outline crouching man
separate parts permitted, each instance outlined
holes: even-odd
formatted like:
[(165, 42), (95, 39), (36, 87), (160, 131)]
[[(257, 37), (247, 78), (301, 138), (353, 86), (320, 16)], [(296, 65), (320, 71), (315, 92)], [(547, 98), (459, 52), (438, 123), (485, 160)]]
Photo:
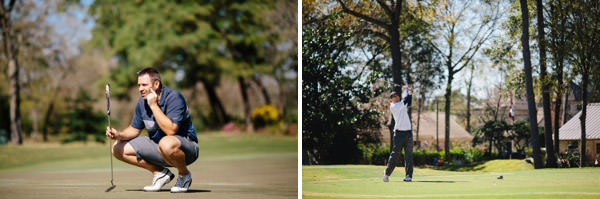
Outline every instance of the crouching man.
[[(158, 71), (153, 68), (146, 68), (137, 72), (138, 82), (138, 88), (141, 95), (137, 103), (134, 116), (129, 126), (121, 131), (107, 127), (105, 136), (116, 141), (112, 148), (113, 155), (118, 159), (127, 163), (146, 169), (154, 175), (152, 185), (143, 187), (145, 191), (158, 191), (176, 176), (166, 167), (175, 167), (179, 175), (175, 184), (169, 191), (174, 192), (187, 192), (192, 182), (192, 175), (186, 167), (198, 158), (198, 141), (185, 100), (181, 93), (163, 86)], [(139, 136), (145, 127), (149, 136)]]

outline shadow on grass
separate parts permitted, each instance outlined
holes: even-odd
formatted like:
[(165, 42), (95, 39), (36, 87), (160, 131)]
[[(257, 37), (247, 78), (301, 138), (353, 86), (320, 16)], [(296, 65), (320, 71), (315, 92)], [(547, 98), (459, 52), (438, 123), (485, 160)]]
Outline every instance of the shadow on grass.
[[(207, 190), (193, 189), (189, 189), (186, 193), (192, 193), (207, 192), (211, 192), (211, 190)], [(141, 189), (128, 189), (125, 191), (134, 191), (145, 192), (145, 190)], [(162, 189), (157, 192), (170, 192), (170, 189)]]
[(453, 171), (469, 172), (472, 171), (480, 171), (486, 168), (486, 166), (482, 165), (485, 163), (483, 162), (481, 163), (465, 165), (457, 165), (445, 166), (441, 166), (431, 167), (436, 170)]
[(425, 183), (449, 183), (462, 182), (466, 182), (464, 181), (418, 181), (414, 180), (411, 182), (422, 183), (420, 182)]

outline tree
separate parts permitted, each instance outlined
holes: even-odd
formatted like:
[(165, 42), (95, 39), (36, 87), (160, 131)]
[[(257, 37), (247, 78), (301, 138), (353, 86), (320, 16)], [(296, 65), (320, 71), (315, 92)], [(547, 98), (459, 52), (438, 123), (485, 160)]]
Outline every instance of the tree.
[[(265, 16), (261, 14), (262, 10), (271, 10), (272, 4), (259, 1), (248, 1), (243, 5), (230, 5), (235, 2), (220, 1), (217, 3), (211, 3), (214, 8), (211, 13), (206, 19), (210, 24), (211, 28), (217, 32), (225, 43), (228, 50), (226, 57), (232, 59), (233, 63), (224, 70), (225, 74), (231, 74), (236, 77), (240, 86), (244, 106), (246, 129), (249, 133), (253, 131), (252, 123), (250, 117), (251, 114), (249, 100), (247, 92), (247, 85), (246, 80), (250, 79), (258, 73), (264, 73), (273, 71), (272, 66), (267, 64), (266, 48), (261, 47), (273, 41), (275, 35), (261, 33), (269, 29)], [(263, 94), (266, 102), (270, 102), (267, 94)], [(262, 93), (267, 93), (264, 89)]]
[(487, 120), (484, 125), (476, 128), (472, 142), (474, 146), (478, 144), (482, 144), (483, 142), (488, 141), (489, 142), (488, 147), (488, 154), (491, 155), (492, 153), (492, 146), (496, 147), (499, 152), (503, 149), (503, 144), (502, 142), (506, 139), (505, 132), (511, 128), (502, 120)]
[(357, 163), (360, 154), (357, 147), (357, 133), (359, 129), (379, 128), (379, 123), (376, 119), (381, 114), (376, 110), (362, 110), (358, 108), (358, 103), (366, 103), (373, 95), (370, 89), (371, 81), (364, 84), (356, 84), (354, 76), (345, 72), (353, 61), (350, 54), (353, 43), (349, 41), (352, 36), (344, 26), (340, 26), (336, 20), (337, 17), (343, 17), (343, 13), (337, 13), (327, 16), (327, 20), (316, 20), (309, 24), (303, 24), (302, 54), (303, 78), (302, 82), (303, 120), (302, 139), (304, 149), (310, 154), (311, 162), (320, 164), (343, 163)]
[(520, 0), (521, 9), (522, 17), (522, 37), (521, 35), (522, 50), (524, 62), (524, 69), (526, 84), (526, 88), (528, 107), (528, 111), (530, 126), (530, 137), (533, 149), (534, 167), (536, 169), (542, 168), (543, 166), (540, 155), (540, 149), (538, 136), (537, 123), (537, 116), (535, 102), (535, 98), (533, 90), (533, 85), (532, 74), (529, 45), (529, 15), (528, 11), (527, 0)]
[[(554, 86), (555, 100), (554, 132), (554, 147), (557, 157), (560, 151), (559, 146), (559, 128), (561, 123), (559, 123), (563, 93), (567, 96), (565, 92), (566, 86), (563, 80), (563, 72), (568, 51), (567, 40), (567, 30), (566, 28), (567, 18), (565, 14), (565, 6), (563, 1), (558, 1), (550, 1), (549, 25), (550, 31), (548, 43), (549, 51), (551, 53), (554, 66), (553, 78), (556, 85)], [(566, 122), (566, 118), (562, 117), (562, 120)]]
[(470, 75), (467, 84), (467, 104), (466, 123), (467, 121), (466, 130), (467, 132), (471, 133), (471, 95), (472, 85), (474, 74), (473, 76), (474, 70), (474, 65), (471, 65), (470, 70)]
[(514, 141), (515, 145), (515, 146), (519, 152), (523, 152), (525, 147), (528, 146), (528, 140), (530, 131), (530, 127), (528, 122), (524, 120), (516, 120), (509, 128), (513, 131), (510, 135), (510, 139)]
[(11, 137), (11, 142), (16, 145), (22, 145), (22, 126), (20, 106), (20, 96), (19, 73), (20, 67), (18, 59), (19, 43), (17, 40), (12, 24), (11, 15), (15, 6), (16, 0), (11, 0), (8, 2), (3, 0), (0, 5), (0, 20), (2, 31), (2, 37), (4, 50), (8, 65), (9, 88), (10, 104), (10, 115)]
[[(263, 11), (273, 9), (274, 2), (254, 1), (230, 1), (165, 2), (129, 1), (95, 1), (90, 10), (91, 14), (98, 15), (97, 26), (94, 30), (94, 43), (99, 47), (109, 47), (108, 55), (116, 57), (119, 62), (119, 67), (115, 68), (109, 78), (119, 86), (115, 90), (115, 96), (126, 97), (127, 89), (135, 85), (135, 76), (130, 75), (143, 67), (153, 66), (162, 71), (168, 85), (194, 89), (199, 82), (204, 86), (211, 109), (209, 118), (215, 120), (208, 122), (214, 127), (229, 121), (229, 117), (215, 90), (223, 77), (228, 77), (237, 81), (241, 88), (240, 92), (242, 99), (247, 127), (251, 130), (249, 96), (247, 92), (248, 80), (257, 72), (261, 74), (272, 74), (273, 66), (268, 61), (267, 47), (276, 44), (274, 31), (266, 31), (270, 28)], [(184, 74), (178, 78), (174, 74)]]
[[(276, 79), (279, 84), (279, 107), (281, 115), (285, 117), (293, 114), (289, 114), (289, 107), (297, 107), (298, 75), (298, 32), (298, 15), (297, 10), (298, 2), (293, 0), (287, 0), (283, 1), (278, 1), (274, 8), (267, 12), (265, 16), (271, 25), (269, 31), (278, 36), (270, 47), (266, 54), (270, 56), (268, 60), (275, 66), (273, 71), (267, 74), (272, 74)], [(270, 104), (268, 100), (264, 100), (266, 104)], [(255, 77), (261, 76), (257, 74)], [(289, 74), (294, 74), (293, 77)]]
[[(366, 62), (373, 65), (379, 64), (380, 55), (392, 59), (382, 64), (387, 65), (391, 62), (390, 70), (377, 70), (373, 67), (368, 70), (391, 74), (392, 81), (383, 81), (387, 84), (391, 84), (392, 89), (400, 92), (400, 86), (405, 83), (411, 85), (415, 83), (424, 85), (413, 85), (414, 91), (429, 89), (429, 83), (424, 81), (433, 81), (437, 74), (426, 75), (427, 71), (431, 72), (440, 70), (436, 60), (437, 56), (427, 41), (431, 30), (431, 25), (426, 19), (431, 11), (426, 3), (415, 1), (379, 1), (365, 0), (359, 1), (338, 0), (321, 4), (311, 1), (303, 1), (303, 6), (306, 5), (308, 10), (312, 7), (319, 7), (324, 10), (331, 10), (330, 13), (340, 11), (349, 14), (344, 18), (339, 19), (340, 23), (349, 26), (349, 31), (358, 37), (357, 47), (369, 49), (366, 57), (371, 57)], [(393, 135), (393, 127), (395, 122), (391, 116), (388, 125), (391, 138)], [(312, 13), (302, 12), (304, 16)], [(409, 116), (412, 108), (408, 108)], [(319, 21), (318, 17), (312, 18)]]
[(568, 13), (568, 17), (571, 23), (571, 27), (569, 28), (573, 43), (572, 42), (573, 55), (571, 60), (574, 64), (577, 71), (581, 76), (583, 94), (582, 95), (583, 100), (581, 117), (579, 117), (581, 126), (580, 167), (586, 165), (586, 124), (588, 97), (588, 87), (590, 79), (590, 73), (600, 64), (600, 60), (599, 56), (600, 52), (598, 48), (600, 44), (600, 34), (598, 31), (598, 27), (600, 27), (600, 2), (596, 1), (585, 1), (569, 2), (567, 5)]
[[(386, 41), (389, 45), (392, 61), (392, 74), (395, 91), (400, 92), (401, 90), (401, 85), (405, 84), (402, 78), (402, 67), (401, 41), (399, 29), (400, 27), (400, 17), (402, 13), (402, 6), (403, 0), (392, 0), (388, 2), (379, 0), (376, 1), (379, 9), (385, 11), (381, 14), (370, 16), (354, 9), (365, 6), (361, 3), (360, 5), (349, 1), (337, 0), (344, 12), (362, 20), (366, 21), (367, 24), (374, 27), (370, 29), (370, 32)], [(365, 2), (366, 6), (364, 10), (374, 9), (377, 6), (372, 2)], [(384, 32), (379, 32), (379, 29), (383, 29)]]
[(82, 141), (86, 144), (90, 134), (96, 142), (104, 143), (106, 136), (103, 131), (107, 125), (105, 113), (98, 111), (93, 111), (92, 104), (96, 99), (92, 98), (86, 91), (80, 88), (77, 97), (71, 99), (67, 99), (70, 111), (61, 116), (62, 120), (61, 122), (64, 127), (68, 129), (70, 136), (62, 140), (62, 143), (68, 143), (78, 141)]
[[(491, 2), (486, 6), (491, 6), (491, 12), (487, 10), (483, 16), (477, 16), (478, 13), (475, 12), (467, 14), (468, 10), (472, 8), (471, 2), (466, 2), (458, 5), (458, 2), (446, 1), (439, 1), (439, 5), (440, 9), (436, 18), (440, 34), (438, 44), (434, 43), (434, 49), (441, 55), (446, 68), (447, 75), (445, 99), (445, 148), (445, 159), (448, 160), (450, 147), (450, 110), (452, 87), (452, 83), (455, 74), (459, 72), (469, 64), (482, 46), (492, 35), (496, 28), (496, 23), (500, 15), (500, 6), (499, 2)], [(466, 18), (474, 15), (473, 20), (480, 20), (480, 23), (475, 25), (475, 30), (473, 34), (460, 28), (469, 28), (459, 22), (464, 22)], [(461, 46), (459, 38), (468, 39), (469, 45)], [(465, 49), (464, 51), (456, 53), (460, 49)], [(476, 17), (481, 17), (481, 19), (476, 19)]]
[(546, 152), (546, 167), (550, 167), (553, 168), (557, 167), (556, 162), (556, 158), (553, 147), (552, 136), (552, 119), (550, 109), (550, 91), (549, 84), (550, 78), (547, 77), (546, 66), (546, 41), (544, 37), (545, 33), (544, 26), (544, 17), (542, 0), (536, 0), (537, 20), (538, 37), (539, 53), (540, 73), (540, 77), (542, 86), (542, 93), (544, 125), (544, 132)]

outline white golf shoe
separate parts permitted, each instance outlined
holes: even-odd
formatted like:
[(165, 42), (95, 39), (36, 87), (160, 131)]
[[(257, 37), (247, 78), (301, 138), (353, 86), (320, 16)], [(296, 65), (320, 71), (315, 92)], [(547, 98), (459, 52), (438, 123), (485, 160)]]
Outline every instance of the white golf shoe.
[(384, 182), (389, 182), (389, 175), (386, 175), (384, 170), (383, 181)]
[(187, 174), (189, 175), (184, 176), (180, 175), (178, 176), (176, 184), (172, 187), (170, 191), (173, 193), (187, 192), (192, 182), (191, 172)]
[(146, 186), (144, 188), (145, 191), (154, 192), (159, 191), (163, 186), (167, 184), (174, 178), (174, 174), (170, 172), (170, 170), (166, 168), (164, 170), (159, 173), (154, 175), (152, 185)]
[(411, 177), (407, 175), (404, 180), (406, 182), (411, 182), (412, 180), (412, 178)]

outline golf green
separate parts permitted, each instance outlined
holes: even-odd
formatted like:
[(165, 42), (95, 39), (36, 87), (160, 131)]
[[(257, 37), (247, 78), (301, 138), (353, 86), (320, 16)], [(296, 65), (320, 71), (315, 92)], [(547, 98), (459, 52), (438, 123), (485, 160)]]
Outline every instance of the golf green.
[[(159, 192), (142, 192), (143, 186), (151, 184), (152, 176), (148, 171), (115, 160), (114, 181), (117, 187), (110, 192), (104, 192), (110, 185), (110, 164), (108, 144), (80, 143), (64, 145), (53, 143), (46, 144), (34, 143), (26, 143), (22, 146), (0, 146), (0, 186), (1, 198), (148, 198), (297, 198), (298, 189), (297, 172), (297, 138), (286, 136), (211, 133), (199, 135), (200, 158), (188, 167), (193, 175), (193, 182), (188, 193), (173, 194), (168, 191), (176, 183), (172, 181)], [(175, 174), (177, 169), (171, 168)]]
[[(398, 167), (390, 177), (390, 182), (386, 183), (382, 181), (384, 166), (353, 165), (332, 165), (328, 166), (302, 166), (302, 190), (303, 198), (600, 198), (600, 168), (540, 169), (536, 170), (519, 167), (515, 170), (497, 167), (495, 171), (472, 171), (464, 172), (440, 170), (428, 168), (415, 168), (412, 182), (404, 182), (404, 167)], [(494, 165), (500, 164), (504, 165), (519, 164), (518, 160), (497, 160)], [(504, 179), (497, 179), (501, 174)], [(493, 167), (492, 163), (487, 166)]]

